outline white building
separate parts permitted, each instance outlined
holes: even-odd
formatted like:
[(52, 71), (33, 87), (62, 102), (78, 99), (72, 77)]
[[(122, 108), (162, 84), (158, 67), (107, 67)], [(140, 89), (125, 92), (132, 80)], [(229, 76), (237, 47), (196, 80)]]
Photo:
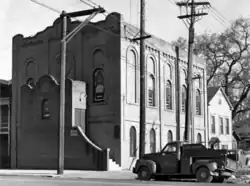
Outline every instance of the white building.
[(233, 140), (232, 131), (232, 116), (231, 118), (233, 108), (227, 96), (224, 91), (221, 87), (210, 87), (207, 89), (208, 99), (208, 132), (209, 146), (212, 147), (222, 149), (232, 149)]

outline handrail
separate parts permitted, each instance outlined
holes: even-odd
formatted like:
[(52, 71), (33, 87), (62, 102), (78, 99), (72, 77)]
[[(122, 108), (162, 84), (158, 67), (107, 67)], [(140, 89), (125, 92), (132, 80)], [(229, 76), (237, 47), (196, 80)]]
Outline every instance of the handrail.
[(96, 149), (100, 151), (104, 151), (103, 150), (92, 142), (86, 135), (83, 130), (80, 126), (76, 126), (76, 127), (80, 133), (89, 144), (90, 144)]

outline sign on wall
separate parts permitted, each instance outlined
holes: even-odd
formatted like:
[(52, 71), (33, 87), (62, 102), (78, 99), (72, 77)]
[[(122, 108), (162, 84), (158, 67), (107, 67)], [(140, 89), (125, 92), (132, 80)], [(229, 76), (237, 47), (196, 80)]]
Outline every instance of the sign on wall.
[(71, 129), (70, 132), (70, 136), (78, 136), (78, 133), (76, 129)]

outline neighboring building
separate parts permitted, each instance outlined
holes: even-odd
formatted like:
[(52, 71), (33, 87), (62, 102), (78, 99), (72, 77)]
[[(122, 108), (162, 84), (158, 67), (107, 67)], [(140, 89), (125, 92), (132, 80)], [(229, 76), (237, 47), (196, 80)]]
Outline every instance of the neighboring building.
[[(111, 13), (105, 20), (87, 25), (68, 43), (66, 75), (72, 82), (76, 81), (86, 83), (87, 105), (86, 112), (73, 107), (72, 85), (67, 84), (66, 92), (65, 163), (65, 169), (99, 169), (94, 163), (100, 156), (94, 153), (97, 145), (102, 149), (110, 148), (110, 158), (123, 168), (129, 168), (138, 156), (139, 134), (139, 43), (130, 41), (140, 30), (123, 21), (121, 15), (117, 13)], [(13, 39), (13, 84), (11, 142), (11, 164), (13, 168), (57, 168), (57, 149), (59, 114), (60, 53), (61, 20), (57, 19), (53, 25), (32, 37), (25, 38), (21, 35), (16, 35)], [(176, 56), (174, 48), (168, 43), (152, 35), (152, 38), (146, 39), (146, 110), (147, 114), (146, 137), (146, 152), (158, 152), (168, 141), (176, 140), (175, 99), (175, 66)], [(194, 121), (195, 127), (193, 137), (195, 142), (202, 142), (207, 143), (206, 127), (207, 121), (206, 110), (207, 108), (205, 61), (194, 56), (194, 76), (199, 74), (201, 78), (194, 83)], [(181, 137), (183, 140), (185, 112), (187, 55), (180, 52), (181, 93)], [(72, 125), (78, 123), (86, 134), (85, 138), (76, 134), (72, 135)], [(72, 22), (68, 19), (68, 27), (71, 31), (80, 22)], [(85, 88), (80, 86), (83, 92)], [(82, 97), (76, 99), (81, 101)]]
[(9, 162), (10, 164), (10, 127), (11, 99), (11, 83), (10, 81), (2, 80), (0, 78), (0, 168), (8, 168), (10, 167)]
[(208, 128), (209, 146), (212, 147), (222, 149), (232, 149), (235, 142), (233, 138), (232, 131), (232, 118), (231, 116), (233, 107), (232, 106), (230, 102), (223, 89), (224, 88), (218, 87), (210, 87), (207, 89), (208, 99)]

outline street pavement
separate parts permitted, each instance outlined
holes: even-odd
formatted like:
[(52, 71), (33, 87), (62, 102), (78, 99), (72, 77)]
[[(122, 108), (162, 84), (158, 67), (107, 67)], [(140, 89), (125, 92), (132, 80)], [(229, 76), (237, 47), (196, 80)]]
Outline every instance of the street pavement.
[[(196, 181), (190, 181), (185, 180), (179, 181), (163, 182), (151, 180), (152, 181), (144, 181), (136, 180), (137, 176), (128, 170), (116, 171), (79, 171), (65, 170), (63, 175), (57, 175), (55, 170), (0, 170), (0, 186), (7, 185), (16, 186), (23, 185), (27, 186), (40, 185), (48, 186), (63, 185), (61, 186), (68, 185), (79, 186), (77, 185), (86, 186), (99, 186), (103, 185), (104, 186), (108, 185), (129, 186), (131, 185), (136, 186), (145, 186), (156, 185), (176, 186), (180, 185), (187, 186), (197, 186), (202, 185), (206, 186), (211, 184), (199, 183), (194, 182)], [(240, 185), (250, 183), (250, 176), (244, 175), (246, 176), (242, 176), (228, 180), (223, 185), (230, 185), (235, 184)], [(222, 184), (212, 184), (213, 185), (220, 185)]]
[[(35, 186), (33, 185), (40, 186), (69, 186), (67, 185), (74, 186), (114, 186), (112, 185), (121, 186), (156, 186), (160, 185), (169, 186), (177, 186), (181, 185), (186, 186), (207, 186), (211, 185), (216, 186), (221, 186), (221, 184), (208, 184), (204, 183), (186, 182), (166, 182), (148, 181), (144, 181), (144, 182), (137, 180), (134, 179), (130, 180), (108, 179), (86, 179), (64, 178), (58, 178), (60, 177), (49, 178), (37, 176), (38, 177), (30, 176), (0, 176), (0, 185), (3, 186)], [(223, 184), (224, 185), (231, 185), (233, 184), (227, 183)], [(245, 185), (243, 184), (238, 184), (241, 185)]]

